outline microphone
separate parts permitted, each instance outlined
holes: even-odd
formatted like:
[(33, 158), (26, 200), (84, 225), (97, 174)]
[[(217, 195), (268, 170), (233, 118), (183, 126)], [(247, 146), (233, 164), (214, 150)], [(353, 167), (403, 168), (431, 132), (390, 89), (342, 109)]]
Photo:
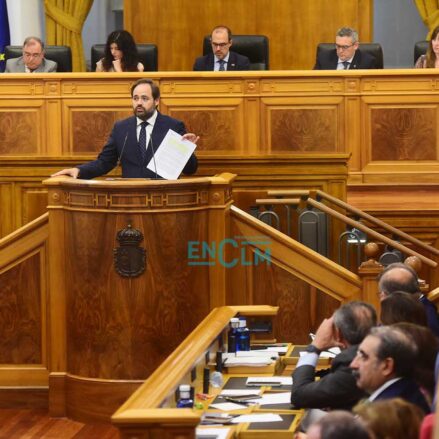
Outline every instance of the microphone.
[(153, 163), (154, 165), (155, 179), (159, 179), (157, 172), (157, 170), (155, 158), (155, 153), (153, 145), (152, 136), (152, 132), (151, 132), (149, 144), (151, 144), (152, 153)]
[(127, 140), (128, 135), (128, 131), (127, 130), (126, 135), (123, 144), (123, 146), (119, 158), (118, 156), (117, 165), (115, 166), (119, 167), (121, 164), (121, 159), (123, 155), (125, 147)]

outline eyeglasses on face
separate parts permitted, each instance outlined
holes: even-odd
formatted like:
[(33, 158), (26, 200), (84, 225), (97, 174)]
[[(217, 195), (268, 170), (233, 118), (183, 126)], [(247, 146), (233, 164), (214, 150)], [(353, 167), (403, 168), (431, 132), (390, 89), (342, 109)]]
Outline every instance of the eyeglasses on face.
[(353, 46), (354, 46), (355, 43), (354, 43), (350, 45), (341, 45), (335, 44), (336, 50), (346, 50)]
[(213, 47), (224, 48), (230, 44), (231, 43), (226, 42), (228, 43), (219, 43), (211, 42), (211, 43)]
[(27, 58), (31, 58), (35, 59), (39, 58), (42, 54), (43, 53), (34, 53), (24, 52), (24, 56)]

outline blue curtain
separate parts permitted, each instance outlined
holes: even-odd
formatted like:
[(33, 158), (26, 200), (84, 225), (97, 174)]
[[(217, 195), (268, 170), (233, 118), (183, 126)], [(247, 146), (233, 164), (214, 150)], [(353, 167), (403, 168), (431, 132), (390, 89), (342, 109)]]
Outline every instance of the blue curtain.
[(7, 8), (6, 0), (0, 0), (0, 72), (3, 72), (5, 67), (4, 50), (5, 46), (10, 45), (10, 36), (8, 19)]

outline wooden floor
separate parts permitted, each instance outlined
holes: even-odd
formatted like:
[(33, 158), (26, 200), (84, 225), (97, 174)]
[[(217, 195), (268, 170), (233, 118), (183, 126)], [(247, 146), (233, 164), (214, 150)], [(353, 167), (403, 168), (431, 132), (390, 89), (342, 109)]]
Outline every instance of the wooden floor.
[(85, 424), (64, 418), (58, 419), (50, 418), (46, 412), (41, 410), (30, 410), (0, 409), (0, 439), (78, 439), (119, 439), (119, 434), (117, 429), (109, 424)]

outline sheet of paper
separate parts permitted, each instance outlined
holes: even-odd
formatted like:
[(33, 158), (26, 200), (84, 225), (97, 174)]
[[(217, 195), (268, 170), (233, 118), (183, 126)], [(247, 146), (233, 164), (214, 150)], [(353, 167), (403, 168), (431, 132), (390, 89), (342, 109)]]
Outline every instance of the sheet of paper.
[(224, 411), (229, 411), (242, 409), (248, 407), (244, 404), (237, 404), (230, 402), (225, 402), (223, 403), (218, 403), (212, 404), (208, 407)]
[(196, 144), (182, 139), (181, 135), (172, 130), (168, 130), (168, 131), (162, 142), (149, 163), (148, 163), (147, 168), (153, 172), (166, 179), (178, 179), (178, 178), (196, 147)]
[(264, 393), (259, 399), (253, 400), (251, 401), (259, 404), (263, 405), (272, 404), (281, 404), (290, 403), (291, 401), (291, 392), (280, 392), (276, 393)]
[(267, 422), (278, 422), (282, 421), (282, 419), (279, 415), (271, 413), (266, 413), (268, 414), (254, 414), (238, 416), (231, 421), (233, 423), (246, 423)]
[[(333, 353), (328, 351), (322, 351), (319, 356), (319, 357), (323, 359), (328, 358), (335, 358), (336, 354)], [(300, 351), (299, 354), (300, 358), (308, 353), (305, 351)]]
[(275, 361), (270, 358), (264, 357), (228, 357), (223, 364), (227, 367), (248, 366), (260, 367), (272, 364)]
[(236, 352), (236, 357), (264, 357), (268, 359), (278, 358), (278, 353), (273, 351), (261, 350), (253, 350), (249, 351), (240, 351)]
[(220, 395), (225, 396), (235, 396), (254, 395), (259, 395), (261, 391), (255, 390), (251, 390), (251, 392), (248, 388), (246, 389), (223, 389), (220, 393)]
[(231, 429), (229, 428), (222, 428), (202, 427), (197, 427), (196, 430), (196, 439), (200, 438), (201, 437), (205, 438), (210, 437), (217, 439), (226, 439)]
[(292, 377), (284, 376), (262, 376), (258, 377), (249, 377), (247, 378), (246, 385), (248, 385), (252, 383), (256, 384), (261, 383), (271, 382), (275, 382), (281, 385), (292, 385)]

